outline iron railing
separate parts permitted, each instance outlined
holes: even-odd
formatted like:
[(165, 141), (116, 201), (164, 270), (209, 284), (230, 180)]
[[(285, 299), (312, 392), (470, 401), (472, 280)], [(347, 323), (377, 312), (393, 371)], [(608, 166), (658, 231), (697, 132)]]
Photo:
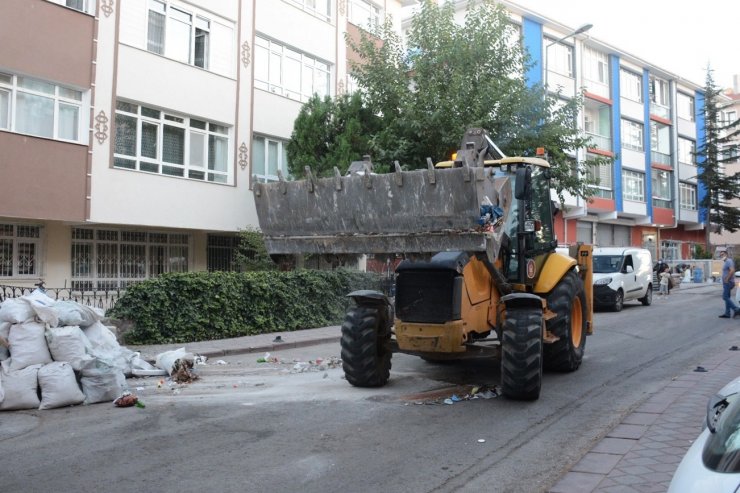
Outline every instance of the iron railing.
[(46, 295), (55, 300), (73, 301), (85, 305), (106, 310), (112, 308), (125, 291), (124, 289), (100, 290), (93, 290), (85, 291), (68, 288), (47, 288), (42, 285), (33, 287), (24, 287), (5, 285), (0, 285), (0, 302), (10, 298), (17, 298), (31, 294), (38, 287), (44, 290)]

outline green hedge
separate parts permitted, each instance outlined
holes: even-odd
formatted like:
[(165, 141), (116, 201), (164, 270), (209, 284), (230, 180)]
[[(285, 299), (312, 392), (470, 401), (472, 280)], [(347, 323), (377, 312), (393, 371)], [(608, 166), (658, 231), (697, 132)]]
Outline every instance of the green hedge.
[(288, 272), (268, 271), (238, 273), (224, 272), (205, 272), (165, 274), (130, 287), (107, 315), (112, 318), (133, 323), (133, 329), (125, 333), (124, 341), (131, 344), (183, 343), (243, 336), (280, 331), (288, 331), (340, 324), (350, 300), (345, 295), (356, 289), (379, 289), (380, 279), (376, 274), (347, 270), (297, 270)]

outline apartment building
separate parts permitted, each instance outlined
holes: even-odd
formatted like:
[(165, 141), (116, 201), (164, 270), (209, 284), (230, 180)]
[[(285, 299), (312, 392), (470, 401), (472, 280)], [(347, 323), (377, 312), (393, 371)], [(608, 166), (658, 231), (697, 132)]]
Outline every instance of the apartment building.
[(337, 95), (349, 89), (347, 36), (357, 37), (360, 29), (389, 17), (400, 25), (402, 0), (125, 0), (7, 0), (0, 4), (0, 31), (9, 42), (0, 43), (0, 285), (31, 286), (43, 279), (48, 287), (100, 290), (125, 288), (128, 284), (163, 273), (229, 268), (237, 231), (257, 224), (252, 191), (253, 182), (276, 180), (280, 169), (287, 176), (286, 145), (301, 106), (312, 94)]
[[(704, 244), (705, 234), (697, 206), (702, 190), (697, 185), (697, 169), (693, 153), (701, 142), (704, 124), (702, 86), (641, 59), (639, 54), (628, 53), (603, 40), (591, 37), (588, 32), (573, 34), (577, 29), (523, 8), (512, 2), (502, 0), (535, 65), (526, 74), (529, 84), (543, 84), (554, 94), (560, 89), (560, 98), (573, 98), (583, 87), (584, 103), (579, 125), (592, 140), (592, 147), (571, 157), (582, 161), (593, 154), (613, 158), (613, 165), (590, 169), (591, 175), (600, 178), (591, 201), (567, 196), (563, 215), (557, 217), (556, 232), (561, 244), (581, 242), (605, 246), (638, 246), (650, 249), (656, 258), (690, 259), (694, 244)], [(457, 18), (461, 23), (468, 5), (468, 0), (454, 0)]]

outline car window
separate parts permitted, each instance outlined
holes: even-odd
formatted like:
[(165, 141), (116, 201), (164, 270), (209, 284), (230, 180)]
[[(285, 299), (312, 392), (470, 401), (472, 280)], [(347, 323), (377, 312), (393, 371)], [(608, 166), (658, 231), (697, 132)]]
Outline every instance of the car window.
[(715, 433), (710, 433), (702, 454), (702, 459), (706, 467), (711, 470), (722, 473), (735, 473), (740, 472), (740, 401), (739, 394), (734, 394), (726, 398), (728, 404), (717, 420)]

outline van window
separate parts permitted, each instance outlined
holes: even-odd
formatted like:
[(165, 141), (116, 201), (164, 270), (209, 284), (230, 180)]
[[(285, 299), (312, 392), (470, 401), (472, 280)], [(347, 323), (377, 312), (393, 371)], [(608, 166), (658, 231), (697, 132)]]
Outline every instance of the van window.
[(613, 273), (621, 271), (623, 257), (620, 255), (599, 255), (593, 257), (593, 273)]
[(627, 255), (625, 258), (624, 267), (623, 265), (622, 271), (626, 271), (627, 266), (631, 266), (633, 269), (634, 272), (634, 266), (633, 259), (632, 255)]

